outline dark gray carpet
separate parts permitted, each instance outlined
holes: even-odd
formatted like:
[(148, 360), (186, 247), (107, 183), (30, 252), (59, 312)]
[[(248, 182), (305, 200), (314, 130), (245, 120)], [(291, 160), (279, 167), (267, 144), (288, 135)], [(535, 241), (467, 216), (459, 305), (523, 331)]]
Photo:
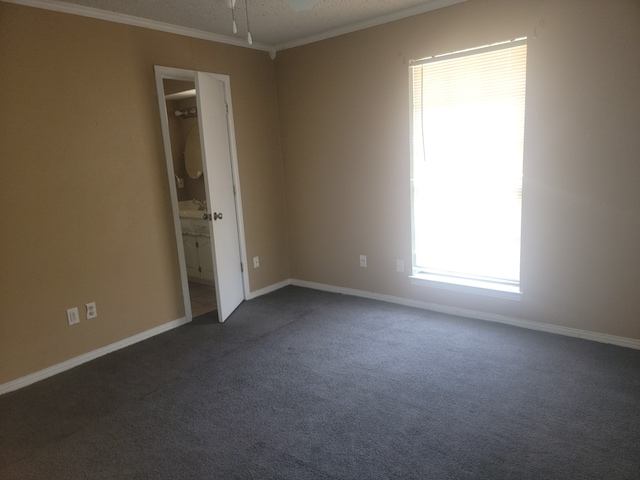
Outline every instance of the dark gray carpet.
[(468, 320), (357, 298), (293, 287), (244, 303), (222, 326), (204, 319), (117, 352), (21, 390), (0, 397), (0, 479), (588, 479), (640, 479), (640, 351), (478, 321)]

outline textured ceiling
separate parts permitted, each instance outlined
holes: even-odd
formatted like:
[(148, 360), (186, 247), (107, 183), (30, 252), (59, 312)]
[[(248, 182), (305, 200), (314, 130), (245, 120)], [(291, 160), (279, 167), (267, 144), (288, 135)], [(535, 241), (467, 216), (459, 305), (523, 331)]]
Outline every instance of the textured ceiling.
[[(48, 8), (58, 5), (80, 7), (82, 11), (72, 12), (91, 16), (92, 9), (129, 16), (212, 34), (225, 36), (237, 41), (247, 39), (247, 3), (252, 37), (257, 47), (276, 50), (293, 46), (409, 16), (461, 2), (466, 0), (245, 0), (221, 0), (5, 0)], [(232, 17), (231, 2), (235, 3), (235, 15), (239, 33), (234, 35), (232, 31)]]

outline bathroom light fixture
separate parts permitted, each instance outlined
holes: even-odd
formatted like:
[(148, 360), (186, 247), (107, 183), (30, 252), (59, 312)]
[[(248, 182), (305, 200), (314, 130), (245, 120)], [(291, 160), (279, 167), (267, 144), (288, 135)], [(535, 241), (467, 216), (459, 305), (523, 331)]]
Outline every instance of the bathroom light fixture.
[(176, 110), (174, 113), (176, 117), (177, 116), (183, 118), (187, 118), (197, 116), (197, 107), (187, 107), (189, 108), (184, 108), (180, 110)]

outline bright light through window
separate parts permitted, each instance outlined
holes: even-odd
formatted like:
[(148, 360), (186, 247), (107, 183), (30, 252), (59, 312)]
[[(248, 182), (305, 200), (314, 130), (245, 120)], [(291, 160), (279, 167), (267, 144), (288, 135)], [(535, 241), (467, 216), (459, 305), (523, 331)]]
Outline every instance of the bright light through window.
[(526, 42), (520, 40), (445, 56), (413, 62), (412, 183), (414, 275), (428, 274), (451, 278), (480, 280), (499, 290), (504, 285), (519, 287), (520, 278), (520, 247), (526, 60)]

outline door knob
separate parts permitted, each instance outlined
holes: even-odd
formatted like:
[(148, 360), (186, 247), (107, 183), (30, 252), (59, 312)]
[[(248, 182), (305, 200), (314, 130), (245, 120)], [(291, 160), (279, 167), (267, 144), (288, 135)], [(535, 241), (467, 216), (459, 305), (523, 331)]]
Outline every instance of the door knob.
[(222, 219), (223, 218), (223, 214), (222, 213), (218, 213), (214, 212), (213, 217), (214, 220)]

